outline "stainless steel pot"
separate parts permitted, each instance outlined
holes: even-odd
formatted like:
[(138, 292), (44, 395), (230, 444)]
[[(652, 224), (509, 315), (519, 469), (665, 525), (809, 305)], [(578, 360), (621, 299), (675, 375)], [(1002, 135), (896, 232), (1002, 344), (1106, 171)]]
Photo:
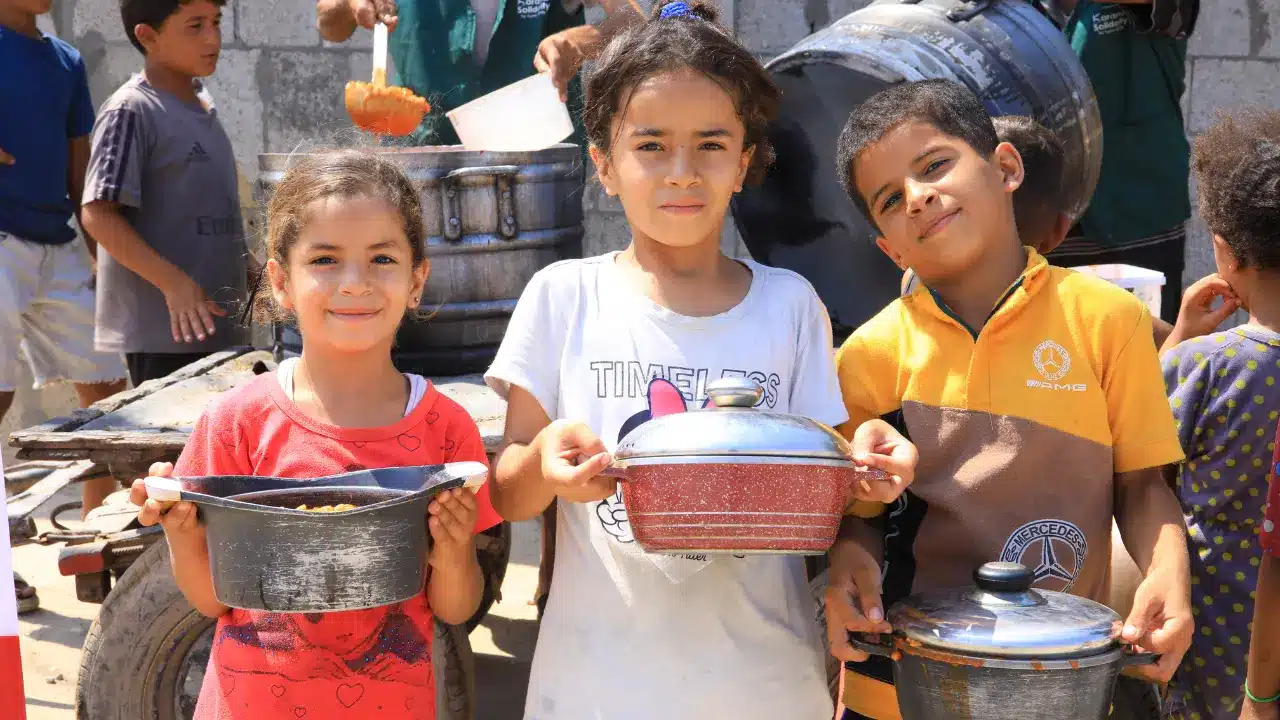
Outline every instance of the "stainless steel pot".
[(647, 551), (666, 553), (760, 553), (821, 554), (831, 547), (855, 482), (871, 475), (856, 468), (848, 442), (832, 428), (804, 417), (753, 409), (763, 401), (764, 387), (748, 377), (729, 377), (708, 384), (709, 408), (657, 417), (632, 430), (616, 448), (614, 465), (606, 472), (623, 480), (623, 497), (635, 541)]
[(888, 618), (894, 633), (872, 644), (851, 637), (852, 645), (862, 651), (891, 658), (894, 662), (894, 678), (901, 715), (906, 720), (1104, 720), (1108, 715), (1116, 679), (1123, 666), (1155, 662), (1153, 654), (1128, 654), (1118, 640), (1121, 618), (1103, 604), (1064, 593), (1031, 589), (1034, 573), (1019, 563), (992, 562), (975, 571), (975, 587), (916, 594), (890, 607)]

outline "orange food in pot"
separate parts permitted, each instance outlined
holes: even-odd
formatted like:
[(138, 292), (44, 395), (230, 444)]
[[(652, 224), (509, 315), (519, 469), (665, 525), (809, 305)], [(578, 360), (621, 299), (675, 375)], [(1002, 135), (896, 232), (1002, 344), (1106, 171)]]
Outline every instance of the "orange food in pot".
[(385, 86), (367, 82), (349, 81), (345, 88), (345, 104), (349, 114), (357, 126), (372, 132), (394, 136), (408, 135), (418, 127), (423, 117), (430, 109), (429, 103), (406, 88)]
[(356, 509), (357, 505), (346, 503), (341, 504), (310, 507), (304, 504), (297, 507), (297, 510), (312, 512), (324, 512), (328, 513), (337, 512), (341, 512)]

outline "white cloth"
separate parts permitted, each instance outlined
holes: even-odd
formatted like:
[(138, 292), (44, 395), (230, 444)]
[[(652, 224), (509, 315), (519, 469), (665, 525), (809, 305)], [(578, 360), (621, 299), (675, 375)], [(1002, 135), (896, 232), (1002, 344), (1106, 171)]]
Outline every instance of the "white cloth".
[[(633, 541), (620, 494), (598, 504), (559, 503), (555, 571), (534, 657), (524, 717), (528, 720), (702, 720), (715, 717), (737, 720), (827, 720), (833, 716), (814, 610), (801, 557), (764, 556), (683, 558), (645, 554)], [(552, 419), (567, 418), (585, 422), (612, 451), (624, 426), (629, 429), (648, 418), (650, 378), (662, 378), (678, 389), (689, 409), (701, 406), (708, 383), (726, 375), (749, 375), (766, 387), (763, 409), (804, 415), (834, 426), (846, 420), (835, 370), (829, 316), (809, 283), (794, 273), (745, 261), (754, 278), (743, 302), (721, 315), (699, 318), (677, 315), (632, 290), (619, 272), (615, 253), (596, 258), (564, 261), (540, 271), (526, 286), (486, 380), (503, 396), (515, 384), (535, 396)], [(672, 411), (670, 400), (658, 411)]]
[[(292, 401), (294, 397), (294, 378), (299, 357), (290, 357), (280, 361), (276, 372), (279, 383), (286, 396)], [(429, 386), (428, 381), (420, 375), (409, 373), (403, 373), (410, 384), (410, 393), (404, 413), (405, 417), (409, 416), (421, 402)]]
[(37, 389), (63, 381), (90, 384), (123, 380), (127, 374), (124, 362), (119, 353), (94, 350), (94, 277), (87, 252), (79, 240), (57, 245), (35, 243), (0, 231), (0, 392), (14, 391), (21, 373), (20, 361), (28, 361)]

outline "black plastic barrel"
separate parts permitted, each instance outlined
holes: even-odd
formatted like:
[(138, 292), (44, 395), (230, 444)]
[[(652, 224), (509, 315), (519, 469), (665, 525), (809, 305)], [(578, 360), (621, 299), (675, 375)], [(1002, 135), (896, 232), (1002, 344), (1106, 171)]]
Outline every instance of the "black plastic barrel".
[(976, 93), (993, 115), (1029, 115), (1059, 134), (1065, 147), (1064, 182), (1073, 219), (1083, 213), (1096, 185), (1101, 163), (1101, 122), (1090, 81), (1059, 27), (1036, 4), (1023, 0), (964, 2), (957, 0), (878, 0), (803, 40), (767, 65), (782, 92), (780, 115), (770, 132), (778, 157), (762, 185), (742, 191), (732, 204), (735, 222), (751, 255), (759, 261), (799, 272), (813, 284), (831, 314), (837, 342), (893, 300), (899, 293), (901, 273), (875, 245), (872, 229), (838, 184), (835, 162), (836, 140), (851, 111), (872, 94), (895, 83), (944, 77), (964, 83)]

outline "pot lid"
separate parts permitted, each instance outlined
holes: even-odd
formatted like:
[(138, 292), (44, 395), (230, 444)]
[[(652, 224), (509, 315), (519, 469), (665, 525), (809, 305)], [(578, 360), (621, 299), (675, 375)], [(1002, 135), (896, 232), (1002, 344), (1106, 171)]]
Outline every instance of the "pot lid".
[(824, 424), (799, 416), (754, 409), (764, 398), (764, 388), (757, 382), (747, 377), (727, 377), (707, 385), (708, 405), (702, 409), (663, 415), (641, 424), (625, 436), (614, 452), (615, 459), (624, 463), (684, 456), (717, 456), (803, 458), (852, 465), (852, 454), (849, 445), (839, 433)]
[(1036, 575), (1024, 565), (1007, 562), (992, 562), (984, 565), (974, 573), (976, 587), (936, 591), (914, 595), (890, 608), (888, 619), (894, 630), (912, 644), (966, 654), (1013, 658), (1059, 658), (1094, 654), (1115, 648), (1121, 619), (1113, 610), (1097, 602), (1065, 593), (1031, 589)]

